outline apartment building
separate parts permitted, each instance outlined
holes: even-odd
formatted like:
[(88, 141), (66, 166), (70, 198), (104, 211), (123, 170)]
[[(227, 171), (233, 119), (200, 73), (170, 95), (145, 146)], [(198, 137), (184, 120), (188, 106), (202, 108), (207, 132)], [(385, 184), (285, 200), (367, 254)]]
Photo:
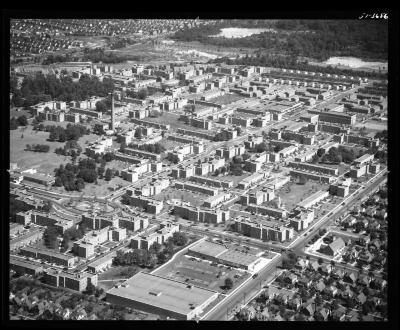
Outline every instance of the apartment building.
[(164, 221), (160, 226), (158, 230), (150, 234), (146, 235), (141, 235), (136, 237), (131, 240), (131, 244), (132, 248), (137, 249), (143, 249), (147, 250), (156, 242), (161, 245), (161, 244), (165, 243), (168, 239), (172, 237), (175, 232), (179, 232), (180, 227), (179, 224), (175, 224), (169, 221)]
[(29, 230), (25, 232), (10, 240), (10, 251), (14, 251), (26, 246), (30, 245), (39, 241), (43, 238), (43, 236), (45, 229), (43, 228), (30, 228)]
[(336, 182), (331, 184), (329, 188), (329, 193), (340, 197), (346, 197), (349, 193), (349, 189), (351, 182), (351, 178), (347, 178), (349, 179), (339, 180)]
[(277, 225), (276, 222), (267, 221), (259, 218), (253, 220), (248, 217), (240, 216), (235, 219), (235, 223), (234, 227), (236, 231), (246, 236), (266, 241), (273, 241), (284, 242), (293, 238), (294, 233), (292, 228), (281, 225)]
[(81, 292), (86, 290), (88, 284), (97, 285), (98, 275), (86, 272), (72, 273), (61, 271), (51, 268), (44, 272), (44, 280), (46, 284), (56, 287), (66, 288), (77, 291)]
[(217, 157), (216, 157), (203, 162), (200, 164), (195, 165), (195, 174), (200, 176), (215, 172), (215, 170), (219, 169), (225, 165), (225, 159)]
[(266, 215), (275, 218), (281, 219), (285, 219), (287, 216), (287, 212), (285, 209), (270, 207), (261, 205), (251, 204), (249, 203), (247, 206), (247, 211), (258, 214)]
[(327, 183), (329, 184), (335, 181), (337, 177), (329, 175), (321, 174), (318, 172), (311, 172), (304, 170), (298, 170), (292, 169), (294, 170), (290, 170), (290, 175), (294, 177), (304, 177), (307, 179), (318, 181), (322, 183)]
[(289, 219), (290, 221), (289, 226), (293, 228), (294, 230), (298, 232), (304, 230), (309, 227), (310, 223), (314, 220), (314, 210), (309, 210), (295, 209), (292, 214), (291, 214)]
[(264, 136), (260, 135), (251, 134), (250, 136), (249, 134), (247, 141), (244, 142), (245, 148), (247, 149), (251, 149), (256, 147), (254, 146), (261, 144), (263, 141), (263, 137)]
[(186, 182), (176, 182), (175, 184), (175, 188), (178, 189), (187, 190), (195, 192), (212, 196), (217, 196), (219, 191), (218, 188), (214, 188), (207, 186), (194, 183)]
[(319, 121), (326, 122), (341, 124), (350, 125), (354, 125), (356, 122), (356, 116), (354, 113), (353, 115), (334, 111), (326, 111), (312, 110), (308, 110), (308, 113), (315, 114), (319, 115)]
[(132, 156), (140, 157), (150, 159), (156, 161), (160, 161), (161, 159), (161, 155), (159, 154), (149, 152), (141, 150), (130, 148), (125, 148), (124, 151), (125, 154)]
[(263, 173), (255, 173), (249, 176), (238, 183), (238, 188), (241, 189), (246, 189), (258, 182), (266, 178), (267, 174), (266, 172), (261, 172)]
[(10, 256), (9, 262), (10, 270), (12, 270), (21, 275), (25, 274), (33, 276), (35, 276), (43, 273), (44, 270), (42, 266), (36, 263), (21, 259), (16, 257)]
[(141, 195), (130, 195), (132, 196), (128, 196), (129, 204), (133, 206), (141, 208), (145, 210), (145, 212), (152, 214), (159, 214), (163, 208), (164, 205), (162, 201), (155, 200), (151, 198)]
[(231, 145), (233, 146), (224, 147), (216, 149), (215, 153), (217, 157), (228, 159), (235, 157), (233, 156), (238, 156), (244, 153), (245, 152), (245, 148), (244, 145)]
[(188, 178), (194, 175), (195, 171), (195, 169), (193, 165), (184, 166), (180, 165), (177, 167), (172, 169), (172, 176), (177, 179), (180, 178)]
[(222, 203), (230, 199), (231, 198), (231, 194), (229, 193), (221, 192), (215, 196), (211, 196), (205, 199), (203, 205), (203, 206), (207, 208), (213, 208)]
[(277, 190), (281, 188), (283, 186), (290, 181), (290, 176), (288, 175), (284, 175), (286, 176), (278, 176), (270, 179), (263, 185), (269, 189), (273, 190)]
[(338, 175), (338, 169), (336, 168), (320, 165), (309, 163), (290, 161), (288, 164), (289, 167), (296, 169), (298, 169), (310, 171), (321, 173), (329, 175)]
[(363, 165), (369, 163), (371, 163), (374, 159), (374, 155), (372, 154), (364, 154), (364, 155), (360, 157), (355, 160), (354, 159), (354, 164), (357, 165)]
[(206, 177), (194, 175), (189, 178), (191, 182), (192, 181), (200, 184), (204, 184), (212, 187), (228, 189), (233, 187), (233, 182), (231, 179), (230, 181), (220, 180), (210, 177)]
[(321, 190), (320, 190), (305, 199), (297, 204), (297, 206), (301, 208), (308, 209), (312, 207), (314, 205), (318, 203), (323, 200), (329, 196), (329, 191)]
[(208, 209), (192, 206), (188, 203), (181, 202), (183, 203), (177, 204), (174, 207), (174, 214), (191, 221), (195, 221), (209, 223), (220, 223), (228, 220), (230, 216), (229, 210), (223, 210), (220, 208), (212, 209)]
[(263, 188), (265, 189), (254, 191), (256, 192), (250, 192), (245, 195), (240, 196), (240, 203), (245, 206), (250, 205), (248, 204), (260, 205), (264, 203), (264, 202), (268, 202), (274, 199), (275, 198), (275, 194), (274, 190), (270, 189), (267, 189)]
[(103, 154), (107, 151), (110, 151), (112, 146), (113, 142), (112, 138), (108, 138), (104, 137), (92, 143), (91, 143), (86, 147), (85, 152), (88, 156), (93, 157), (97, 154)]
[(47, 187), (52, 185), (53, 183), (54, 185), (55, 180), (54, 176), (44, 174), (40, 173), (29, 173), (25, 172), (24, 174), (23, 172), (23, 180), (39, 184), (43, 185)]
[(76, 261), (76, 257), (66, 254), (57, 252), (50, 250), (41, 249), (36, 247), (35, 248), (29, 247), (24, 247), (20, 249), (20, 254), (35, 259), (39, 259), (47, 261), (61, 266), (68, 267), (72, 267)]
[(160, 192), (169, 187), (170, 183), (170, 179), (152, 179), (152, 181), (140, 187), (131, 188), (131, 187), (127, 189), (127, 195), (130, 196), (136, 195), (137, 196), (151, 196), (159, 194)]

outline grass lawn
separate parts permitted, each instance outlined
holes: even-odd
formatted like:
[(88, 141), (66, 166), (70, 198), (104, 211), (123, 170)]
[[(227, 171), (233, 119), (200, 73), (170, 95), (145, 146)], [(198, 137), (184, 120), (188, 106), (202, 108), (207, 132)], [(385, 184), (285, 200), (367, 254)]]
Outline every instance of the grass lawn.
[(226, 105), (240, 100), (245, 98), (235, 94), (226, 94), (221, 96), (220, 96), (210, 99), (209, 102), (211, 102), (223, 105), (224, 104)]
[(25, 110), (21, 107), (22, 108), (14, 108), (10, 109), (10, 118), (15, 117), (17, 118), (23, 115), (25, 115), (28, 119), (32, 117), (31, 113), (27, 110)]
[(316, 181), (308, 180), (304, 185), (300, 185), (296, 183), (291, 181), (286, 184), (278, 191), (276, 195), (281, 197), (282, 202), (285, 204), (287, 209), (290, 210), (298, 203), (317, 191), (327, 189), (328, 185), (326, 184), (321, 184)]
[(185, 202), (189, 202), (192, 204), (190, 205), (198, 206), (202, 205), (204, 201), (208, 196), (203, 194), (200, 194), (189, 191), (183, 191), (179, 190), (170, 187), (153, 197), (157, 200), (167, 201), (173, 199), (183, 200)]
[(175, 148), (176, 147), (185, 145), (185, 143), (177, 142), (178, 141), (169, 140), (165, 138), (158, 142), (163, 146), (164, 146), (166, 150), (170, 150)]
[(238, 183), (247, 177), (251, 175), (251, 173), (243, 171), (243, 174), (240, 176), (230, 175), (226, 175), (218, 176), (218, 180), (225, 181), (233, 181), (233, 187), (236, 187)]
[[(92, 183), (85, 183), (85, 187), (80, 194), (82, 194), (82, 193), (86, 196), (91, 195), (102, 196), (110, 194), (113, 191), (109, 188), (114, 188), (118, 186), (119, 185), (125, 186), (129, 185), (129, 182), (119, 177), (115, 177), (109, 181), (107, 181), (103, 179), (98, 179), (98, 184)], [(107, 164), (106, 166), (106, 170), (108, 168)]]
[[(29, 168), (33, 167), (38, 169), (38, 171), (50, 174), (54, 174), (54, 169), (59, 167), (59, 165), (68, 162), (70, 157), (63, 156), (55, 154), (54, 150), (59, 147), (63, 147), (65, 143), (57, 142), (50, 142), (46, 141), (49, 135), (48, 132), (33, 131), (29, 126), (25, 129), (10, 130), (10, 162), (16, 162), (20, 168)], [(43, 153), (24, 150), (27, 144), (45, 144), (50, 146), (49, 152)], [(21, 138), (22, 134), (24, 138)]]

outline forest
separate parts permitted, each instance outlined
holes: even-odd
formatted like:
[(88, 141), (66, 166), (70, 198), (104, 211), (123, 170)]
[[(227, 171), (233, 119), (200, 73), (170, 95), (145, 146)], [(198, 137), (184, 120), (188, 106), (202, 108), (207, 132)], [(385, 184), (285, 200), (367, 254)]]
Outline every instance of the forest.
[[(196, 41), (217, 46), (226, 47), (260, 48), (274, 54), (286, 54), (295, 56), (308, 57), (323, 61), (332, 56), (352, 56), (370, 59), (386, 60), (388, 52), (388, 26), (386, 21), (335, 20), (293, 20), (261, 21), (254, 23), (237, 20), (233, 22), (225, 21), (212, 26), (200, 26), (176, 32), (172, 38), (179, 41)], [(241, 38), (211, 37), (225, 27), (243, 27), (272, 28), (272, 30)]]
[(267, 54), (263, 55), (259, 54), (256, 56), (248, 56), (235, 59), (231, 59), (224, 57), (211, 60), (207, 63), (224, 63), (230, 65), (248, 65), (255, 66), (272, 67), (305, 71), (317, 72), (342, 75), (354, 75), (356, 71), (357, 76), (375, 79), (387, 79), (387, 73), (368, 71), (345, 69), (336, 68), (331, 66), (321, 66), (309, 64), (307, 60), (299, 60), (297, 56), (291, 56)]
[(92, 96), (106, 97), (108, 93), (114, 91), (114, 84), (111, 79), (105, 77), (102, 82), (96, 76), (82, 75), (78, 81), (74, 82), (70, 76), (60, 76), (59, 78), (53, 74), (44, 75), (42, 72), (37, 72), (33, 77), (29, 76), (25, 77), (22, 82), (19, 89), (16, 75), (11, 75), (10, 80), (10, 91), (13, 95), (11, 101), (11, 106), (22, 107), (28, 107), (38, 103), (53, 100), (70, 102), (73, 101), (85, 100)]

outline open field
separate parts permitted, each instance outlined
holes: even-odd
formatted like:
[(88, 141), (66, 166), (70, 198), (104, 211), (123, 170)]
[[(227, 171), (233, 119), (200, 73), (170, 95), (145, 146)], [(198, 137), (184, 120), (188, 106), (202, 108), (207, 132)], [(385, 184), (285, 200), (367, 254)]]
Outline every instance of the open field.
[[(38, 169), (38, 171), (50, 174), (54, 174), (54, 169), (67, 162), (68, 162), (69, 157), (58, 155), (53, 151), (57, 148), (63, 147), (65, 143), (57, 142), (50, 142), (46, 141), (49, 136), (48, 132), (33, 131), (31, 127), (27, 127), (23, 129), (10, 130), (10, 162), (16, 162), (20, 168), (29, 168), (33, 167)], [(29, 151), (24, 151), (27, 144), (45, 144), (50, 146), (49, 152), (45, 153)]]
[[(232, 269), (229, 270), (228, 267), (222, 265), (216, 266), (212, 266), (210, 262), (199, 259), (186, 256), (180, 256), (179, 258), (165, 267), (155, 272), (156, 275), (163, 276), (202, 287), (207, 288), (211, 290), (222, 291), (224, 286), (224, 282), (227, 277), (230, 277), (234, 282), (234, 287), (250, 276), (247, 273)], [(235, 275), (240, 276), (235, 279)]]
[(316, 181), (308, 180), (304, 185), (300, 185), (294, 182), (290, 181), (279, 190), (276, 195), (281, 197), (282, 203), (285, 203), (286, 209), (290, 210), (294, 207), (300, 202), (315, 192), (322, 190), (326, 190), (329, 186), (326, 184), (321, 184)]
[(145, 120), (156, 123), (168, 125), (168, 123), (171, 127), (171, 129), (175, 130), (179, 128), (182, 128), (187, 129), (189, 126), (184, 123), (183, 121), (179, 121), (179, 115), (173, 114), (174, 113), (169, 113), (164, 111), (161, 117), (147, 117)]
[(367, 120), (365, 123), (359, 122), (358, 122), (353, 126), (356, 127), (364, 127), (368, 130), (366, 131), (369, 132), (375, 133), (379, 131), (387, 130), (388, 128), (388, 123), (384, 121)]
[(183, 129), (200, 132), (211, 134), (216, 129), (206, 130), (202, 129), (192, 126), (186, 124), (182, 121), (179, 121), (179, 115), (173, 114), (174, 113), (163, 112), (163, 115), (159, 117), (155, 118), (149, 117), (144, 120), (148, 121), (161, 124), (168, 124), (170, 125), (170, 129), (174, 131), (181, 128)]
[(14, 108), (10, 109), (10, 118), (14, 117), (18, 118), (20, 116), (25, 115), (28, 119), (32, 117), (31, 113), (27, 110), (25, 110), (21, 107), (19, 108)]
[(165, 147), (166, 150), (170, 150), (176, 148), (176, 147), (185, 145), (185, 144), (180, 142), (169, 140), (165, 138), (164, 138), (160, 141), (159, 142), (160, 144)]
[(220, 96), (210, 99), (209, 102), (212, 102), (223, 105), (224, 104), (226, 105), (237, 101), (242, 99), (244, 98), (240, 96), (235, 94), (226, 94), (221, 96)]
[(161, 193), (153, 197), (157, 200), (167, 201), (172, 199), (176, 199), (181, 200), (185, 202), (189, 202), (194, 206), (198, 206), (202, 205), (204, 201), (208, 196), (203, 194), (199, 194), (194, 192), (188, 191), (183, 191), (175, 189), (171, 187), (169, 187), (161, 192)]
[(232, 181), (234, 182), (233, 187), (236, 187), (238, 183), (244, 179), (245, 178), (251, 175), (251, 173), (243, 171), (243, 173), (241, 176), (229, 175), (223, 175), (216, 177), (219, 179), (217, 180), (226, 181)]

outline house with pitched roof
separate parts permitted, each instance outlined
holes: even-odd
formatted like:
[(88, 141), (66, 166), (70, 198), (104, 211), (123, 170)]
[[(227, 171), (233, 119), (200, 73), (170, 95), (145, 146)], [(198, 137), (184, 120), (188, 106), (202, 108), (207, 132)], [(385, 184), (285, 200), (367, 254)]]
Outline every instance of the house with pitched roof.
[(346, 273), (343, 277), (343, 281), (349, 283), (353, 284), (353, 282), (354, 284), (357, 278), (354, 273), (350, 272), (351, 273)]
[(356, 299), (358, 303), (363, 304), (367, 299), (367, 298), (362, 291), (360, 294), (356, 296)]
[(345, 244), (344, 240), (340, 237), (338, 237), (331, 243), (327, 245), (321, 245), (320, 249), (320, 253), (321, 252), (328, 255), (333, 256), (337, 255), (345, 246)]
[(309, 316), (314, 315), (315, 311), (315, 306), (314, 302), (308, 302), (302, 305), (301, 311), (304, 315)]

